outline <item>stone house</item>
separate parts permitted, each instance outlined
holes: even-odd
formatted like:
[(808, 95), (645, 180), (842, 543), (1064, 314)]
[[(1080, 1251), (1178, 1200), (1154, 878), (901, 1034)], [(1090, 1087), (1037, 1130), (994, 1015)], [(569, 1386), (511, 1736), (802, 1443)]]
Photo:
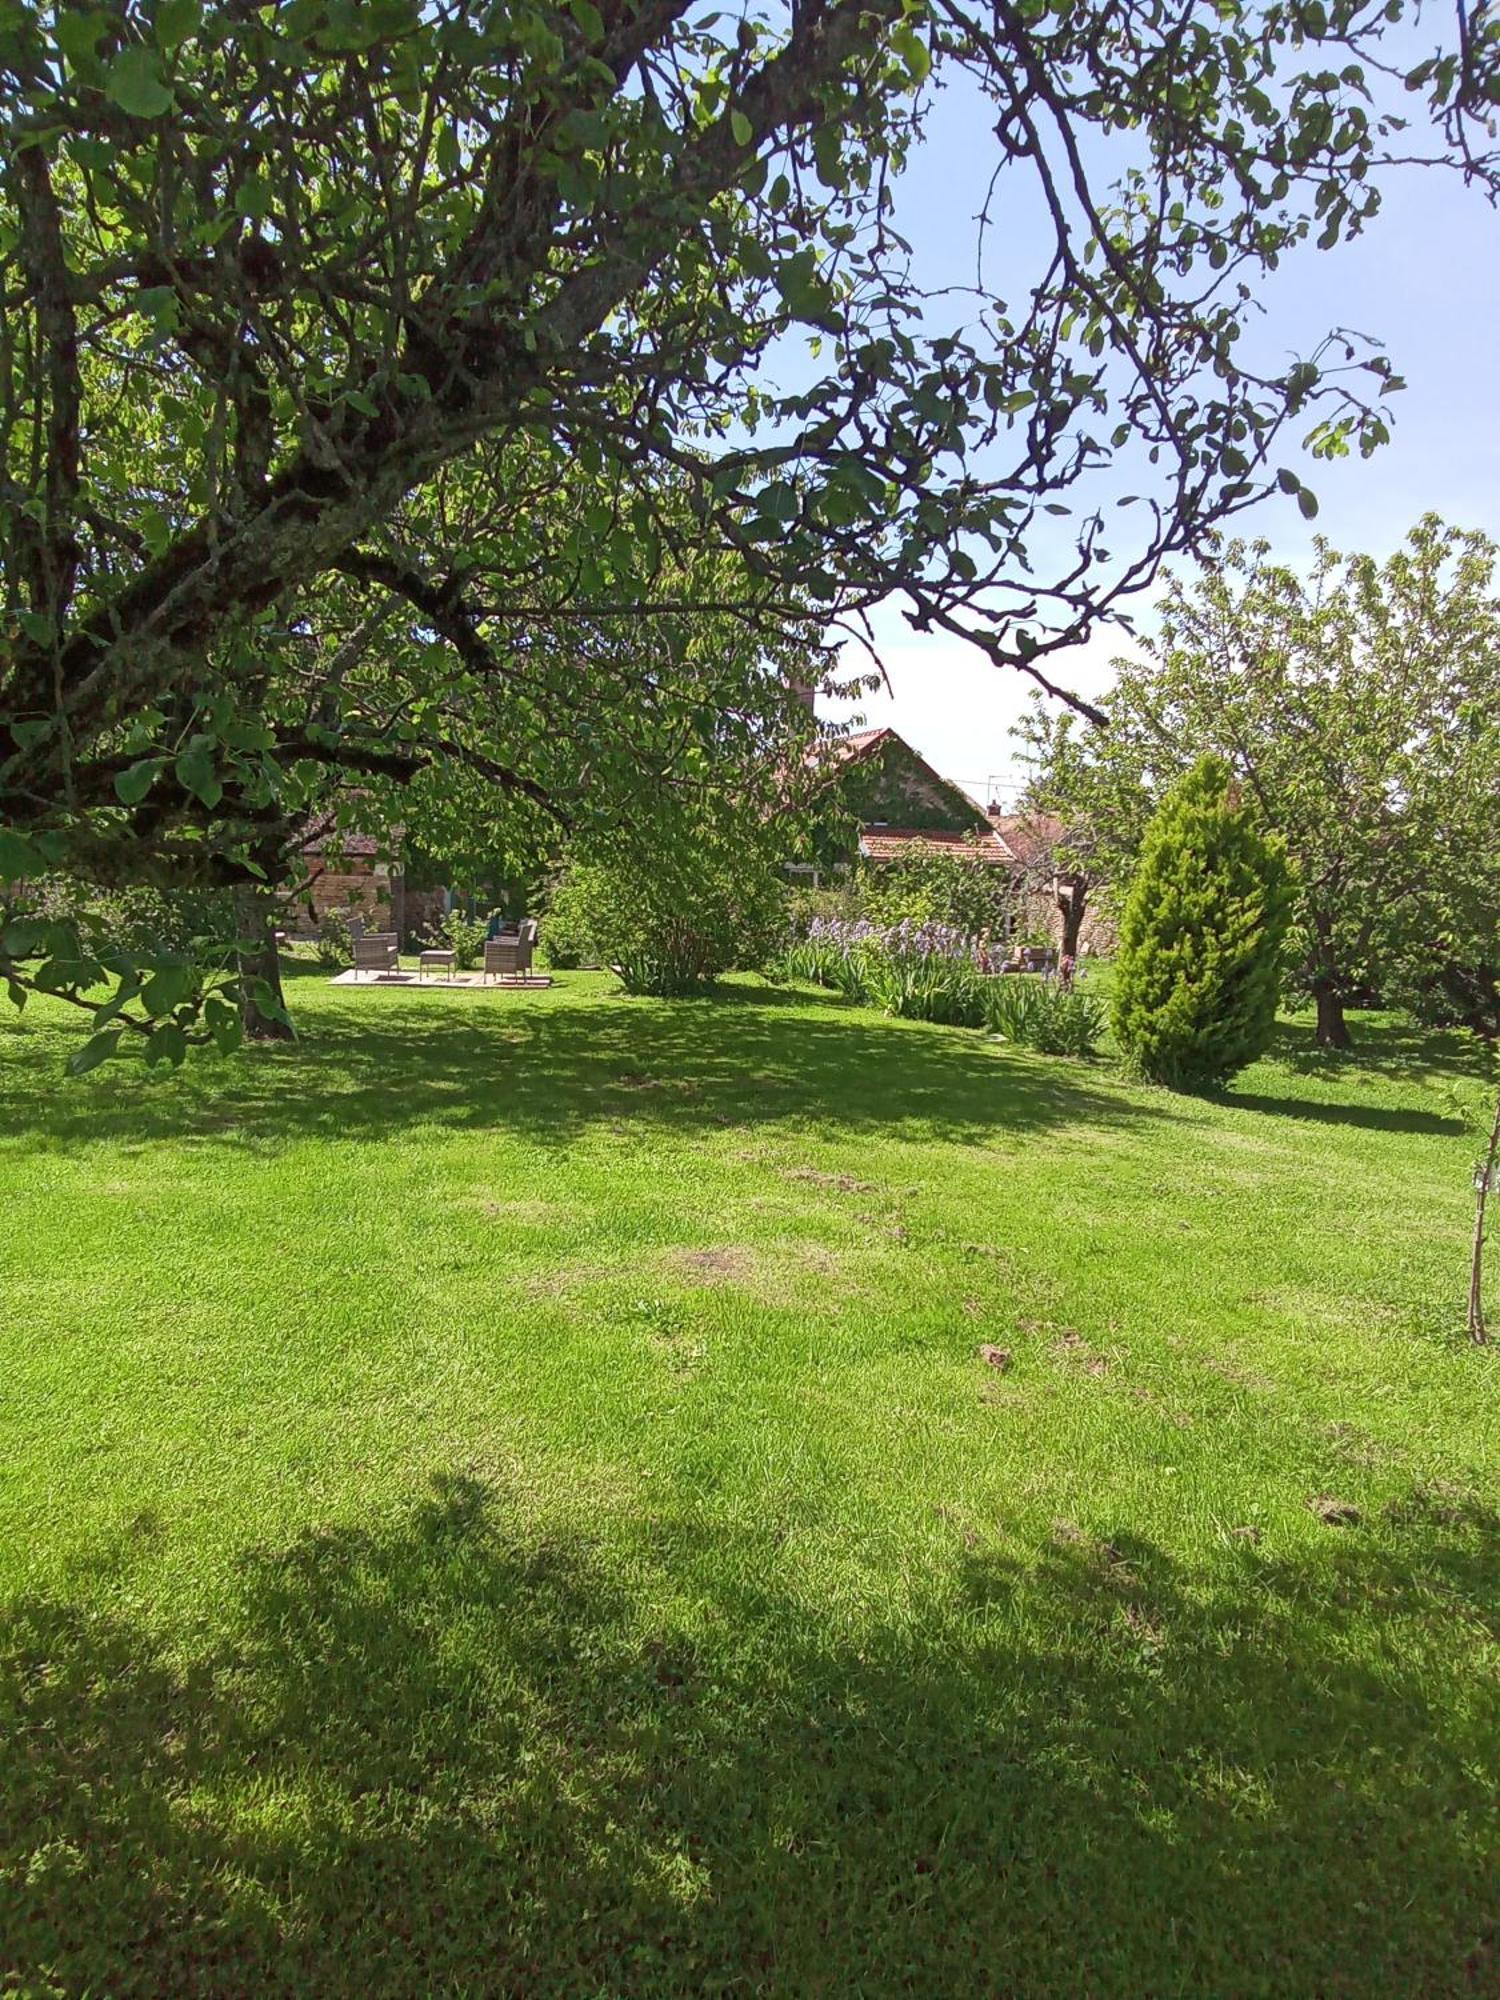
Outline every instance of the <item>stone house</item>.
[(1097, 877), (1059, 869), (1055, 858), (1063, 837), (1063, 823), (1054, 815), (1034, 810), (1007, 812), (994, 801), (988, 811), (989, 823), (1013, 859), (1013, 866), (1028, 885), (1021, 928), (1046, 930), (1065, 954), (1111, 952), (1115, 942), (1113, 926), (1090, 902), (1091, 892), (1100, 887)]
[(392, 861), (388, 844), (352, 829), (338, 829), (327, 816), (315, 823), (301, 846), (308, 873), (297, 893), (287, 901), (286, 928), (292, 936), (314, 937), (327, 913), (337, 910), (351, 913), (368, 930), (394, 931), (405, 946), (415, 933), (427, 930), (445, 914), (450, 900), (445, 890), (410, 887), (398, 860)]
[(996, 803), (983, 810), (963, 789), (945, 779), (893, 728), (860, 731), (820, 746), (815, 755), (833, 775), (840, 802), (857, 823), (857, 835), (840, 849), (827, 848), (814, 863), (792, 866), (791, 876), (815, 883), (841, 873), (858, 861), (876, 865), (892, 862), (916, 847), (928, 847), (957, 854), (979, 865), (1006, 870), (1022, 893), (1015, 916), (1019, 931), (1046, 931), (1063, 950), (1105, 950), (1113, 941), (1088, 905), (1089, 878), (1058, 870), (1054, 857), (1063, 830), (1055, 817), (1035, 812), (1007, 813)]
[(790, 870), (794, 877), (816, 881), (845, 870), (857, 860), (879, 863), (892, 861), (916, 844), (959, 852), (982, 865), (1008, 867), (1011, 860), (985, 814), (966, 793), (943, 777), (892, 728), (860, 731), (819, 746), (815, 754), (836, 788), (840, 804), (857, 824), (854, 840), (825, 845), (814, 863), (795, 864)]

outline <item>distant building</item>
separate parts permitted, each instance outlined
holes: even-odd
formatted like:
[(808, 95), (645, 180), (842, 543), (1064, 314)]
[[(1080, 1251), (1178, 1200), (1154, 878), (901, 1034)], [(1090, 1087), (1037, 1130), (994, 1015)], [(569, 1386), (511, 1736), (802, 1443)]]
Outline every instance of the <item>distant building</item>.
[(892, 728), (862, 731), (819, 745), (815, 754), (837, 788), (840, 801), (857, 823), (856, 837), (841, 850), (829, 848), (815, 862), (793, 866), (792, 874), (815, 880), (848, 867), (858, 858), (876, 864), (893, 861), (916, 845), (955, 852), (984, 866), (1011, 867), (1012, 858), (985, 814), (963, 790), (944, 778)]
[(337, 827), (329, 814), (314, 821), (300, 847), (308, 874), (286, 909), (286, 927), (292, 935), (312, 936), (330, 910), (348, 913), (367, 931), (394, 931), (401, 940), (441, 918), (449, 902), (444, 890), (411, 888), (399, 863), (400, 842), (386, 843), (356, 830)]
[(845, 872), (857, 862), (880, 866), (920, 848), (951, 853), (981, 866), (1007, 870), (1018, 891), (1014, 921), (1019, 931), (1047, 931), (1064, 951), (1107, 948), (1112, 941), (1088, 906), (1091, 878), (1059, 869), (1056, 857), (1064, 829), (1054, 815), (1027, 810), (1008, 812), (995, 803), (983, 810), (959, 786), (943, 778), (899, 733), (889, 727), (858, 732), (819, 745), (814, 753), (857, 825), (856, 835), (840, 849), (827, 848), (814, 863), (792, 864), (789, 874), (814, 884)]

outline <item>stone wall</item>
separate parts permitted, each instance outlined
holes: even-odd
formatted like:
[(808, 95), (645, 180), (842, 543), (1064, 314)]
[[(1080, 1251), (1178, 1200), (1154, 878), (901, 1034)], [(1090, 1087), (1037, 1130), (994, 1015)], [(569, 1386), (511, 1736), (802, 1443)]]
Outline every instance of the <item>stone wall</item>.
[(357, 913), (368, 930), (387, 930), (399, 927), (393, 917), (391, 878), (387, 875), (377, 876), (372, 866), (346, 863), (344, 869), (321, 868), (288, 905), (285, 928), (294, 936), (314, 937), (325, 914), (335, 909)]
[[(1023, 896), (1017, 904), (1015, 931), (1022, 936), (1036, 929), (1044, 931), (1056, 943), (1060, 943), (1063, 925), (1062, 913), (1049, 887), (1040, 887)], [(1097, 891), (1086, 907), (1080, 934), (1080, 952), (1093, 956), (1111, 955), (1116, 947), (1115, 924), (1100, 906), (1101, 892)]]

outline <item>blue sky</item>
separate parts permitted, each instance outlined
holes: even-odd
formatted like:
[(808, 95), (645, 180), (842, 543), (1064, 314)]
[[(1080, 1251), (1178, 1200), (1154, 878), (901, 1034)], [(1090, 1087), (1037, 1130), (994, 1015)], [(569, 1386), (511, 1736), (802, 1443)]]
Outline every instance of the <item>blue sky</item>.
[[(1338, 548), (1387, 553), (1421, 514), (1432, 509), (1457, 525), (1500, 533), (1500, 217), (1452, 174), (1410, 169), (1389, 179), (1382, 214), (1360, 240), (1327, 253), (1306, 248), (1267, 281), (1261, 298), (1266, 312), (1253, 337), (1266, 358), (1308, 351), (1334, 325), (1380, 338), (1409, 386), (1389, 400), (1394, 440), (1369, 460), (1301, 466), (1321, 503), (1317, 521), (1305, 523), (1293, 498), (1277, 495), (1240, 520), (1243, 533), (1266, 536), (1282, 560), (1301, 561), (1320, 532)], [(934, 765), (978, 795), (996, 779), (1004, 792), (1018, 781), (1009, 726), (1026, 702), (1026, 681), (1001, 672), (959, 641), (913, 634), (897, 609), (881, 613), (876, 628), (893, 690), (852, 704), (822, 703), (820, 713), (895, 725)], [(898, 216), (926, 284), (968, 280), (973, 272), (973, 217), (993, 150), (980, 103), (955, 93), (938, 102), (926, 143), (903, 180)], [(1086, 694), (1108, 684), (1110, 658), (1127, 644), (1122, 634), (1105, 632), (1076, 654), (1053, 656), (1054, 678)], [(1016, 243), (1012, 259), (994, 251), (986, 277), (1003, 291), (1012, 271), (1018, 288), (1035, 267), (1032, 229), (1019, 213), (991, 240)]]

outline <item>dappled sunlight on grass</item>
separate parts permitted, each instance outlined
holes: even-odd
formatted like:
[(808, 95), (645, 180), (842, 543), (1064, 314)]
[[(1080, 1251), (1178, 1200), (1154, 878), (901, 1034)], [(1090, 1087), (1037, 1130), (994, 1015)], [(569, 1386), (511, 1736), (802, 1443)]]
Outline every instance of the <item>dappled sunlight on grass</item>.
[(1441, 1992), (1485, 1985), (1483, 1712), (1440, 1713), (1425, 1686), (1424, 1622), (1438, 1607), (1484, 1634), (1494, 1613), (1493, 1518), (1392, 1517), (1375, 1540), (1277, 1556), (1233, 1543), (1192, 1572), (1146, 1536), (1055, 1525), (1028, 1554), (960, 1539), (892, 1620), (818, 1607), (769, 1534), (734, 1534), (673, 1513), (562, 1534), (473, 1477), (448, 1474), (407, 1512), (248, 1551), (236, 1569), (215, 1641), (183, 1645), (132, 1616), (37, 1597), (15, 1606), (0, 1662), (6, 1741), (21, 1770), (4, 1837), (14, 1896), (0, 1963), (54, 1963), (65, 1894), (68, 1985), (169, 1991), (216, 1990), (406, 1993), (463, 1986), (505, 1992), (816, 1990), (836, 1963), (838, 1989), (899, 1990), (904, 1966), (920, 1964), (926, 1991), (1164, 1991), (1191, 1965), (1196, 1992)]
[(391, 1135), (413, 1123), (514, 1131), (536, 1144), (564, 1144), (585, 1127), (613, 1122), (686, 1131), (699, 1126), (797, 1121), (836, 1130), (908, 1127), (917, 1135), (972, 1139), (996, 1124), (1018, 1129), (1150, 1114), (1093, 1088), (1086, 1066), (1021, 1064), (992, 1042), (918, 1024), (886, 1023), (831, 998), (738, 985), (708, 999), (670, 1003), (599, 997), (602, 980), (576, 976), (547, 995), (493, 991), (416, 998), (378, 991), (314, 992), (318, 1009), (300, 1008), (304, 1040), (245, 1051), (228, 1063), (205, 1061), (173, 1075), (154, 1075), (121, 1065), (38, 1096), (34, 1060), (57, 1060), (69, 1044), (54, 1023), (0, 1060), (0, 1132), (52, 1146), (179, 1139), (272, 1147), (308, 1138), (359, 1141)]
[(21, 1306), (0, 1333), (0, 1980), (37, 1993), (680, 1995), (719, 1993), (1462, 1995), (1494, 1984), (1492, 1675), (1500, 1655), (1494, 1356), (1459, 1339), (1469, 1159), (1445, 1094), (1460, 1054), (1370, 1022), (1365, 1059), (1308, 1060), (1305, 1025), (1219, 1097), (1187, 1099), (986, 1040), (739, 981), (709, 1002), (624, 1001), (577, 974), (547, 993), (413, 995), (333, 989), (305, 974), (293, 983), (302, 1040), (154, 1079), (124, 1068), (64, 1081), (68, 1031), (44, 1004), (0, 1034), (0, 1281)]

